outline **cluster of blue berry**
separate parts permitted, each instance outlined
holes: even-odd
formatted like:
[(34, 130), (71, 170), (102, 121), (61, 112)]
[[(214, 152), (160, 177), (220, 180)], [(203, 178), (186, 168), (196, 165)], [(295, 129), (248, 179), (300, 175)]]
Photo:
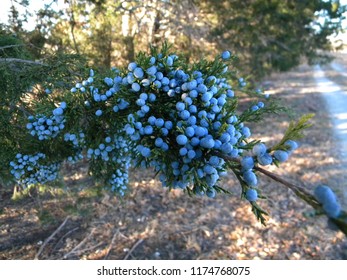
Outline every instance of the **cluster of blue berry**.
[(17, 181), (20, 186), (27, 187), (31, 185), (39, 184), (43, 184), (50, 181), (54, 181), (57, 177), (59, 168), (60, 167), (58, 163), (49, 164), (49, 165), (40, 164), (40, 160), (47, 158), (44, 154), (40, 153), (33, 155), (23, 155), (19, 153), (16, 156), (15, 160), (10, 162), (11, 170), (11, 174), (15, 177)]
[(54, 109), (52, 116), (48, 117), (41, 114), (35, 116), (28, 116), (29, 123), (27, 123), (26, 127), (30, 132), (31, 136), (36, 136), (40, 141), (55, 138), (58, 134), (61, 131), (65, 128), (64, 124), (66, 121), (63, 115), (66, 108), (66, 102), (61, 102), (60, 107)]
[[(131, 162), (131, 158), (128, 153), (129, 149), (129, 141), (127, 141), (121, 136), (117, 136), (114, 141), (112, 145), (108, 145), (105, 149), (106, 151), (107, 147), (111, 147), (112, 151), (110, 152), (113, 165), (114, 172), (108, 182), (110, 186), (111, 191), (117, 193), (121, 196), (124, 196), (127, 186), (129, 177), (128, 176), (128, 172)], [(105, 140), (106, 144), (109, 140), (106, 136)], [(100, 145), (99, 148), (100, 150)]]
[[(244, 156), (245, 147), (250, 141), (251, 131), (239, 118), (234, 109), (229, 106), (234, 101), (234, 87), (241, 88), (247, 86), (244, 78), (238, 78), (233, 86), (228, 79), (228, 61), (231, 57), (231, 52), (225, 51), (213, 63), (197, 64), (182, 68), (182, 62), (176, 54), (156, 53), (145, 59), (130, 63), (124, 71), (114, 70), (114, 77), (106, 77), (97, 87), (93, 70), (91, 70), (88, 79), (78, 83), (71, 89), (71, 93), (84, 101), (85, 115), (93, 114), (97, 117), (87, 119), (92, 122), (97, 121), (103, 127), (119, 127), (111, 135), (100, 141), (98, 137), (86, 140), (82, 130), (78, 135), (67, 131), (63, 137), (65, 142), (71, 142), (74, 150), (79, 152), (66, 159), (72, 162), (82, 157), (82, 151), (86, 150), (87, 158), (94, 162), (100, 161), (106, 163), (105, 168), (113, 168), (112, 176), (105, 181), (110, 184), (112, 190), (124, 193), (128, 179), (128, 169), (131, 157), (137, 166), (154, 167), (164, 187), (186, 189), (196, 194), (212, 197), (221, 189), (218, 185), (228, 166), (225, 157), (241, 160), (240, 176), (246, 185), (245, 196), (250, 201), (257, 200), (257, 177), (253, 169), (256, 164), (267, 165), (274, 161), (283, 162), (288, 158), (290, 150), (278, 150), (270, 154), (263, 143), (256, 145), (251, 156)], [(59, 108), (54, 109), (52, 118), (47, 119), (42, 116), (36, 121), (28, 124), (28, 129), (41, 140), (54, 137), (64, 128), (66, 103), (62, 102)], [(262, 110), (265, 106), (262, 101), (251, 107), (252, 112)], [(286, 144), (294, 150), (296, 143), (290, 141)]]
[[(128, 152), (129, 148), (129, 143), (117, 132), (117, 136), (112, 137), (108, 136), (102, 141), (87, 143), (79, 141), (71, 133), (69, 136), (69, 140), (81, 147), (86, 148), (86, 157), (94, 162), (100, 161), (108, 164), (104, 165), (104, 168), (113, 168), (113, 173), (110, 178), (105, 179), (106, 185), (105, 187), (123, 196), (128, 184), (128, 170), (130, 166), (130, 157)], [(71, 90), (72, 93), (81, 93), (85, 99), (84, 104), (85, 108), (92, 111), (98, 120), (110, 106), (110, 101), (117, 103), (112, 106), (112, 111), (116, 113), (127, 108), (129, 103), (119, 96), (118, 94), (121, 87), (124, 82), (122, 77), (118, 75), (113, 78), (106, 77), (103, 81), (103, 87), (107, 87), (104, 91), (94, 85), (94, 71), (90, 69), (90, 73), (88, 78), (80, 83), (77, 83)], [(118, 70), (114, 68), (114, 73), (119, 74)], [(85, 113), (88, 114), (89, 110)]]
[(259, 143), (253, 146), (252, 151), (252, 155), (243, 156), (240, 161), (242, 169), (242, 177), (244, 181), (250, 188), (246, 190), (245, 196), (248, 201), (253, 202), (258, 199), (258, 191), (254, 188), (258, 185), (258, 180), (256, 174), (254, 170), (255, 165), (258, 164), (264, 166), (271, 165), (273, 162), (280, 163), (287, 161), (290, 155), (294, 150), (298, 148), (298, 144), (292, 140), (287, 140), (284, 144), (285, 150), (276, 150), (271, 153), (264, 143)]
[[(217, 154), (220, 153), (235, 158), (242, 154), (246, 139), (250, 137), (251, 133), (249, 128), (239, 121), (235, 113), (227, 110), (227, 100), (234, 97), (234, 91), (223, 75), (228, 67), (223, 62), (219, 61), (222, 70), (214, 75), (200, 69), (180, 69), (176, 64), (178, 55), (170, 55), (164, 56), (160, 54), (150, 58), (148, 64), (140, 65), (134, 62), (130, 63), (123, 77), (118, 76), (112, 80), (121, 81), (120, 89), (130, 93), (124, 101), (129, 107), (128, 121), (124, 127), (124, 132), (136, 146), (137, 160), (138, 165), (146, 167), (151, 166), (160, 174), (159, 178), (164, 186), (185, 189), (189, 186), (193, 186), (193, 191), (200, 195), (205, 194), (211, 197), (215, 196), (218, 182), (221, 176), (225, 174), (226, 167), (225, 160)], [(230, 58), (230, 52), (226, 51), (221, 55), (222, 61)], [(239, 79), (240, 86), (246, 86), (245, 80)]]
[(107, 136), (102, 143), (101, 143), (95, 148), (89, 148), (87, 151), (87, 158), (95, 161), (100, 160), (109, 164), (115, 170), (111, 177), (112, 178), (106, 181), (110, 185), (105, 187), (110, 189), (115, 192), (123, 196), (124, 192), (127, 188), (128, 180), (128, 170), (130, 166), (130, 157), (128, 153), (129, 149), (129, 143), (121, 136), (117, 136), (113, 138)]
[(85, 134), (82, 132), (81, 132), (77, 134), (71, 133), (65, 133), (64, 136), (64, 141), (67, 142), (71, 142), (73, 147), (72, 148), (72, 155), (71, 155), (67, 157), (67, 161), (71, 163), (75, 163), (84, 158), (83, 154), (83, 150), (85, 147)]

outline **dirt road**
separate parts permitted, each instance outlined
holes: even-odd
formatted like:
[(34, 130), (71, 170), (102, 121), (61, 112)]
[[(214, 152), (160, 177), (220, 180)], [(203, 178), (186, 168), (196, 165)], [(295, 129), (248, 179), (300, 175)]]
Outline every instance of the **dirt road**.
[[(341, 165), (340, 168), (347, 171), (347, 90), (346, 86), (347, 82), (347, 68), (342, 63), (338, 62), (338, 58), (334, 61), (329, 65), (328, 65), (323, 68), (318, 65), (314, 67), (314, 78), (316, 82), (317, 91), (320, 92), (326, 104), (326, 108), (329, 113), (331, 122), (332, 124), (331, 129), (335, 139)], [(343, 194), (341, 198), (345, 204), (347, 201), (347, 181), (341, 187)]]
[[(341, 154), (342, 159), (345, 159), (347, 155), (347, 91), (343, 90), (341, 86), (326, 77), (325, 73), (320, 66), (314, 66), (314, 77), (317, 84), (318, 91), (321, 93), (325, 101), (333, 123), (333, 132), (338, 142), (339, 147)], [(347, 76), (347, 72), (342, 65), (336, 63), (332, 63), (331, 66), (332, 69), (338, 73), (336, 75)]]

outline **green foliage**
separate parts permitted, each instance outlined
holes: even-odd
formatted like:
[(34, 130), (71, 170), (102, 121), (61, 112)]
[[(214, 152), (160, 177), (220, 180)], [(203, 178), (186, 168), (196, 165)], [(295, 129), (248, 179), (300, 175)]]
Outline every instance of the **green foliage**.
[[(2, 77), (0, 81), (0, 145), (2, 148), (0, 155), (0, 178), (4, 181), (8, 181), (8, 163), (15, 155), (19, 146), (25, 153), (33, 147), (39, 147), (40, 143), (33, 143), (31, 138), (27, 134), (23, 133), (23, 124), (27, 118), (34, 110), (43, 113), (47, 112), (47, 104), (54, 105), (53, 97), (59, 100), (59, 96), (64, 91), (68, 90), (77, 77), (84, 74), (85, 70), (85, 62), (81, 57), (74, 55), (54, 55), (38, 61), (31, 60), (31, 56), (27, 46), (23, 41), (4, 31), (0, 31), (0, 76)], [(55, 93), (50, 98), (47, 98), (46, 88)]]
[(304, 135), (303, 134), (304, 130), (312, 126), (309, 122), (310, 119), (314, 117), (314, 114), (306, 114), (308, 115), (304, 115), (296, 122), (291, 122), (283, 137), (282, 138), (279, 143), (278, 143), (271, 148), (271, 150), (288, 150), (289, 146), (284, 143), (289, 140), (297, 140), (302, 139)]
[(235, 50), (239, 55), (242, 62), (241, 66), (246, 73), (250, 73), (256, 77), (261, 77), (275, 71), (286, 71), (298, 65), (305, 59), (310, 63), (323, 62), (329, 58), (321, 50), (327, 51), (331, 49), (331, 44), (328, 37), (342, 30), (341, 22), (343, 18), (343, 14), (346, 10), (346, 6), (341, 6), (339, 1), (306, 1), (256, 0), (238, 1), (228, 0), (218, 1), (201, 1), (201, 6), (209, 12), (214, 23), (211, 37), (220, 47)]
[(346, 7), (335, 0), (326, 1), (320, 0), (309, 1), (253, 0), (242, 1), (228, 0), (217, 1), (213, 0), (191, 1), (186, 0), (174, 1), (137, 1), (133, 0), (121, 1), (106, 0), (100, 1), (67, 1), (65, 6), (59, 10), (53, 2), (37, 13), (37, 28), (30, 32), (25, 32), (22, 27), (23, 20), (14, 7), (11, 15), (10, 28), (24, 38), (26, 42), (32, 44), (30, 51), (36, 57), (47, 50), (41, 50), (45, 45), (60, 52), (69, 53), (73, 52), (85, 56), (91, 64), (108, 69), (112, 66), (120, 66), (135, 59), (135, 54), (142, 50), (148, 50), (148, 43), (157, 46), (168, 40), (190, 60), (196, 60), (203, 56), (211, 58), (224, 49), (230, 49), (241, 57), (239, 68), (254, 80), (269, 74), (274, 71), (286, 71), (306, 60), (310, 63), (326, 62), (331, 58), (324, 53), (332, 48), (329, 36), (342, 31), (341, 23)]

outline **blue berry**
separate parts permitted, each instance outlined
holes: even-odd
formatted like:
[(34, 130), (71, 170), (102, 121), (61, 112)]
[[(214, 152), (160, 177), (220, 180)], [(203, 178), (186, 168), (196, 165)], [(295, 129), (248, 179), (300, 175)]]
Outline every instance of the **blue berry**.
[(160, 146), (161, 148), (164, 142), (162, 138), (156, 138), (155, 142), (155, 146), (160, 148)]
[(251, 135), (250, 129), (247, 127), (243, 127), (242, 130), (242, 134), (245, 136), (243, 137), (249, 138)]
[(241, 159), (241, 165), (245, 170), (252, 169), (254, 166), (254, 162), (253, 157), (249, 156), (246, 156)]
[(229, 89), (228, 91), (227, 89), (227, 97), (231, 98), (234, 97), (234, 91), (233, 91)]
[(172, 66), (173, 64), (173, 58), (170, 56), (168, 57), (166, 62), (168, 66)]
[(53, 115), (55, 116), (59, 116), (63, 114), (63, 109), (59, 107), (59, 108), (54, 109), (53, 111)]
[(190, 116), (190, 115), (189, 111), (185, 110), (183, 110), (182, 112), (181, 110), (180, 116), (182, 120), (187, 120)]
[(199, 84), (197, 88), (197, 89), (200, 93), (204, 93), (203, 94), (207, 92), (207, 87), (203, 84)]
[(194, 128), (190, 126), (186, 128), (185, 131), (186, 136), (190, 138), (194, 136), (195, 132)]
[(145, 93), (141, 93), (139, 97), (141, 98), (139, 99), (143, 99), (145, 102), (148, 98), (148, 95)]
[(143, 71), (140, 67), (136, 67), (133, 72), (135, 77), (139, 79), (140, 79), (144, 76), (144, 72)]
[(272, 156), (270, 154), (266, 153), (257, 157), (257, 162), (258, 160), (259, 164), (264, 166), (269, 165), (273, 162)]
[(323, 208), (327, 215), (331, 218), (337, 218), (339, 215), (341, 211), (341, 206), (337, 203), (325, 203), (327, 204), (323, 204)]
[(164, 124), (164, 120), (161, 118), (159, 118), (155, 120), (155, 125), (158, 127), (162, 127)]
[(194, 159), (196, 156), (196, 152), (193, 150), (189, 150), (187, 155), (189, 159)]
[(188, 150), (184, 147), (179, 150), (179, 153), (181, 156), (185, 156), (188, 152)]
[(260, 108), (262, 108), (266, 105), (262, 102), (258, 102), (257, 106)]
[(276, 150), (274, 153), (274, 157), (280, 162), (286, 162), (284, 161), (288, 160), (289, 155), (288, 154), (286, 151), (280, 150)]
[(167, 136), (168, 134), (168, 129), (164, 127), (165, 128), (161, 128), (161, 132), (163, 136)]
[(267, 149), (265, 145), (266, 144), (260, 143), (257, 144), (253, 147), (252, 151), (255, 156), (261, 156), (265, 154)]
[(170, 130), (171, 129), (173, 128), (173, 123), (170, 121), (166, 121), (164, 125), (166, 129)]
[(179, 111), (183, 111), (185, 108), (185, 104), (182, 102), (178, 102), (176, 105), (176, 109)]
[(145, 127), (144, 130), (145, 134), (150, 135), (153, 133), (153, 127), (149, 125)]
[(152, 65), (156, 62), (156, 58), (155, 57), (151, 57), (150, 60), (150, 64), (152, 64)]
[(149, 157), (151, 154), (151, 150), (149, 148), (145, 147), (143, 147), (142, 151), (141, 149), (141, 154), (145, 157)]
[(141, 99), (137, 99), (136, 104), (139, 106), (144, 106), (145, 104), (145, 100), (144, 100), (140, 98)]
[(226, 60), (230, 58), (231, 54), (229, 51), (224, 51), (221, 56), (223, 60)]
[(147, 74), (153, 76), (155, 75), (157, 71), (157, 67), (156, 66), (152, 66), (150, 67), (146, 70), (146, 72)]
[(247, 170), (247, 171), (243, 173), (243, 178), (246, 183), (250, 186), (253, 187), (257, 185), (257, 178), (255, 174), (255, 173), (250, 170)]
[(315, 188), (314, 193), (318, 201), (323, 204), (330, 203), (336, 203), (337, 201), (337, 199), (334, 193), (329, 186), (322, 185)]
[(212, 149), (214, 147), (215, 143), (215, 141), (211, 138), (205, 137), (203, 138), (202, 138), (200, 142), (200, 146), (201, 146), (208, 149)]
[(150, 85), (151, 81), (148, 79), (144, 79), (141, 81), (141, 85), (144, 87), (148, 87)]
[(287, 140), (284, 144), (288, 146), (289, 146), (289, 147), (288, 151), (291, 152), (297, 149), (298, 147), (298, 145), (295, 141), (291, 140)]
[(150, 93), (149, 96), (148, 100), (149, 98), (149, 102), (154, 102), (156, 99), (156, 95), (152, 93)]
[(148, 123), (153, 126), (154, 124), (155, 126), (156, 118), (154, 116), (150, 116), (148, 119)]
[(258, 198), (258, 194), (256, 190), (254, 189), (248, 189), (246, 192), (246, 199), (251, 202), (255, 202)]
[(207, 188), (206, 195), (206, 196), (210, 198), (214, 198), (216, 195), (216, 191), (214, 189), (210, 188), (208, 190)]
[(128, 68), (129, 71), (134, 71), (137, 66), (138, 65), (134, 62), (130, 62), (132, 63), (129, 63)]
[(133, 83), (131, 87), (132, 87), (132, 90), (136, 92), (140, 91), (141, 88), (139, 84), (137, 83)]
[(188, 140), (186, 136), (182, 134), (180, 136), (179, 134), (176, 138), (177, 143), (180, 145), (184, 145), (186, 144)]

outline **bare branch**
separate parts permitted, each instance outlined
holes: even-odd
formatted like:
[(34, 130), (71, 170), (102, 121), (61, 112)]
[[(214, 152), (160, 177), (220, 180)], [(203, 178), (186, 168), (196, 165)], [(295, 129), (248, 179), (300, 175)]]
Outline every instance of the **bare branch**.
[(29, 60), (14, 58), (0, 58), (0, 63), (17, 63), (32, 64), (34, 65), (49, 66), (43, 63), (44, 62), (36, 61)]
[(40, 248), (38, 252), (35, 256), (35, 260), (39, 260), (38, 259), (43, 250), (52, 238), (64, 227), (68, 220), (69, 220), (70, 216), (67, 216), (61, 225), (46, 239)]
[(17, 45), (13, 45), (1, 46), (0, 49), (1, 50), (5, 49), (18, 47), (25, 46), (25, 44), (15, 44)]
[(299, 186), (293, 184), (283, 179), (279, 176), (275, 174), (260, 167), (256, 166), (254, 169), (260, 172), (274, 180), (284, 185), (293, 191), (296, 195), (314, 208), (314, 209), (321, 210), (322, 208), (320, 204), (312, 194), (311, 194), (303, 188)]
[(73, 228), (73, 229), (69, 231), (60, 238), (52, 250), (53, 253), (64, 238), (65, 238), (73, 232), (79, 229), (79, 227), (77, 227)]
[(128, 252), (124, 258), (124, 260), (127, 260), (134, 250), (144, 241), (143, 239), (139, 239)]
[(119, 231), (117, 231), (113, 236), (113, 237), (107, 249), (107, 251), (105, 255), (104, 260), (107, 260), (114, 245), (116, 238), (119, 233)]
[(69, 256), (73, 254), (77, 254), (75, 253), (79, 251), (79, 250), (87, 241), (94, 233), (95, 229), (92, 229), (89, 235), (86, 237), (76, 246), (69, 252), (64, 255), (63, 258), (64, 259), (65, 259)]

